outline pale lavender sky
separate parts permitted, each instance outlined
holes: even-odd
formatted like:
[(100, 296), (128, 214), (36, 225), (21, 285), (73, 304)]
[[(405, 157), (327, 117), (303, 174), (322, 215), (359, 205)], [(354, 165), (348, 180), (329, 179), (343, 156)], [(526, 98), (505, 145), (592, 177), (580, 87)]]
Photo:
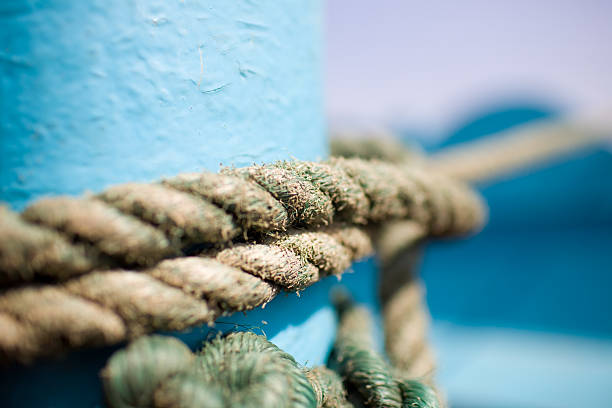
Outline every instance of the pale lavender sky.
[(347, 122), (383, 124), (404, 119), (409, 123), (442, 130), (473, 110), (500, 99), (527, 95), (575, 113), (612, 105), (612, 1), (556, 0), (537, 1), (531, 0), (498, 1), (490, 0), (447, 1), (356, 0), (327, 0), (327, 26), (326, 97), (327, 111), (332, 123)]

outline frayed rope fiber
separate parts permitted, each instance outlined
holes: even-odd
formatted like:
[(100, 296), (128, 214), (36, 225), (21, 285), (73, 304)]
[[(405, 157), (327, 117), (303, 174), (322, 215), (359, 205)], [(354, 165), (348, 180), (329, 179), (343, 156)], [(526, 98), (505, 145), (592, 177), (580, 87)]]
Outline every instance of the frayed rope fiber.
[(403, 404), (400, 391), (392, 376), (391, 369), (380, 354), (375, 352), (371, 335), (372, 326), (367, 310), (356, 307), (345, 300), (339, 306), (339, 326), (333, 352), (330, 361), (330, 366), (341, 374), (353, 388), (357, 390), (365, 404), (372, 407), (400, 408)]
[[(129, 183), (112, 187), (96, 196), (47, 198), (32, 204), (20, 215), (0, 206), (0, 283), (10, 287), (0, 294), (0, 330), (10, 334), (0, 337), (0, 360), (28, 362), (42, 355), (55, 354), (63, 349), (113, 343), (157, 330), (180, 330), (204, 323), (211, 323), (221, 315), (265, 305), (280, 291), (300, 291), (328, 275), (340, 275), (355, 260), (372, 253), (371, 231), (384, 222), (411, 220), (422, 228), (423, 236), (464, 234), (481, 226), (485, 209), (478, 197), (464, 185), (414, 167), (357, 159), (333, 158), (324, 163), (300, 162), (281, 162), (238, 169), (226, 168), (219, 174), (205, 173), (180, 175), (157, 183)], [(79, 325), (73, 325), (75, 304), (79, 304)], [(22, 286), (31, 281), (48, 282), (39, 286)], [(44, 298), (44, 308), (36, 301)]]
[(346, 396), (340, 379), (335, 373), (324, 367), (317, 367), (311, 370), (301, 366), (289, 355), (262, 337), (249, 332), (237, 332), (205, 344), (203, 348), (194, 355), (184, 344), (174, 338), (155, 335), (140, 338), (126, 348), (113, 354), (101, 374), (107, 401), (112, 408), (154, 407), (159, 408), (192, 408), (205, 406), (213, 408), (236, 407), (276, 407), (317, 408), (347, 407)]
[(424, 225), (430, 235), (464, 234), (482, 225), (485, 210), (478, 197), (463, 184), (425, 172), (419, 168), (358, 159), (335, 158), (326, 163), (300, 162), (281, 162), (238, 169), (225, 168), (221, 174), (205, 173), (180, 175), (157, 184), (129, 183), (112, 187), (98, 195), (84, 198), (62, 197), (46, 198), (33, 203), (20, 216), (3, 207), (0, 211), (0, 284), (12, 284), (36, 280), (63, 279), (97, 269), (148, 267), (163, 259), (180, 255), (194, 246), (226, 246), (238, 239), (255, 239), (261, 233), (282, 232), (291, 226), (312, 228), (331, 224), (333, 220), (359, 225), (405, 218), (412, 219)]
[(344, 294), (339, 294), (336, 299), (336, 303), (339, 317), (339, 324), (335, 344), (328, 364), (340, 374), (349, 388), (356, 390), (364, 404), (369, 407), (390, 408), (396, 407), (437, 408), (442, 406), (439, 400), (435, 390), (424, 383), (415, 379), (406, 380), (405, 377), (396, 377), (394, 368), (388, 364), (384, 357), (375, 351), (372, 335), (373, 326), (367, 309), (357, 306)]
[[(339, 239), (345, 230), (342, 226), (326, 227), (333, 235), (317, 230), (320, 246), (313, 254), (312, 244), (308, 239), (298, 239), (300, 233), (309, 238), (313, 233), (308, 231), (290, 233), (291, 249), (277, 242), (285, 238), (271, 238), (269, 244), (241, 244), (219, 251), (215, 254), (167, 259), (153, 267), (139, 271), (120, 270), (98, 271), (70, 279), (62, 284), (30, 286), (8, 290), (0, 296), (0, 331), (12, 334), (0, 337), (0, 360), (28, 362), (40, 356), (58, 353), (65, 349), (114, 343), (158, 330), (181, 330), (205, 323), (212, 324), (217, 317), (265, 305), (281, 291), (298, 291), (314, 283), (330, 270), (337, 274), (335, 255), (341, 250), (348, 259), (343, 266), (365, 254), (363, 249), (372, 247), (367, 234), (351, 227), (346, 228), (347, 239)], [(345, 248), (340, 242), (355, 236), (360, 248)], [(311, 260), (325, 269), (320, 270)], [(46, 347), (53, 343), (58, 347)]]
[[(339, 305), (340, 320), (335, 347), (329, 363), (331, 368), (321, 366), (310, 369), (299, 365), (294, 358), (261, 336), (250, 332), (234, 332), (224, 337), (218, 336), (194, 354), (181, 342), (175, 338), (156, 335), (142, 337), (112, 355), (101, 373), (107, 403), (112, 408), (193, 408), (205, 406), (213, 408), (246, 407), (344, 408), (356, 406), (385, 407), (440, 408), (435, 389), (416, 379), (397, 379), (383, 358), (374, 351), (370, 337), (371, 325), (366, 312), (345, 299)], [(346, 390), (357, 392), (349, 395)]]

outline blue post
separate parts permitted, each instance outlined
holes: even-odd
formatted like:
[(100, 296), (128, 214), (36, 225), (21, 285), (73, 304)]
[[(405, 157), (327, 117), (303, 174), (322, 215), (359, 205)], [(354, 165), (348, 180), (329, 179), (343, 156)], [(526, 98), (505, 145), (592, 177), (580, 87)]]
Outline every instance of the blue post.
[(71, 0), (13, 0), (0, 2), (0, 67), (1, 71), (0, 144), (0, 198), (19, 210), (36, 197), (51, 194), (78, 194), (128, 180), (147, 181), (184, 171), (217, 170), (220, 163), (237, 166), (292, 157), (315, 160), (327, 154), (322, 107), (321, 52), (321, 1), (295, 0), (287, 2), (238, 0), (177, 1)]
[[(19, 211), (38, 196), (64, 194), (76, 195), (126, 181), (149, 181), (181, 172), (218, 169), (220, 163), (239, 166), (282, 159), (320, 160), (328, 154), (322, 103), (321, 53), (322, 47), (322, 3), (318, 0), (297, 0), (281, 2), (273, 0), (144, 1), (104, 0), (16, 0), (0, 3), (0, 66), (2, 76), (0, 118), (0, 199)], [(223, 331), (237, 326), (265, 332), (276, 344), (309, 365), (323, 364), (333, 341), (336, 322), (328, 294), (335, 280), (327, 280), (307, 290), (300, 299), (295, 295), (281, 295), (264, 309), (225, 318), (216, 326)], [(57, 406), (101, 406), (102, 396), (97, 374), (114, 348), (77, 352), (56, 361), (39, 362), (33, 366), (0, 371), (0, 405), (26, 407)], [(372, 261), (356, 266), (361, 271), (344, 279), (353, 289), (357, 299), (375, 306), (376, 276)], [(207, 334), (204, 326), (181, 336), (191, 347), (198, 347)]]

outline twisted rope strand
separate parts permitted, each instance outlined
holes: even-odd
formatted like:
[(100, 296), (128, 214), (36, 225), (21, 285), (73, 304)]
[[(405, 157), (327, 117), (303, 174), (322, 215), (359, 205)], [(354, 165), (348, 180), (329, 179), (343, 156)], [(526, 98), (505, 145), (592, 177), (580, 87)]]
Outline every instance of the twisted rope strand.
[[(274, 244), (243, 244), (220, 251), (215, 257), (187, 257), (165, 260), (154, 267), (140, 272), (123, 270), (99, 271), (68, 280), (63, 284), (11, 289), (0, 296), (0, 320), (0, 331), (12, 334), (0, 339), (0, 356), (6, 360), (28, 362), (40, 356), (58, 353), (68, 348), (110, 344), (157, 330), (181, 330), (203, 323), (212, 324), (218, 316), (263, 306), (277, 295), (280, 289), (297, 292), (325, 275), (315, 266), (300, 256), (313, 248), (309, 241), (295, 238), (300, 235), (311, 236), (311, 232), (292, 232), (291, 237), (297, 242), (291, 250)], [(329, 248), (318, 248), (319, 253), (330, 258), (338, 251), (354, 255), (350, 260), (356, 260), (363, 252), (354, 252), (345, 248), (333, 237), (317, 232), (321, 242)], [(338, 236), (342, 237), (343, 226), (329, 227)], [(368, 235), (360, 235), (361, 247), (372, 247), (364, 241)], [(352, 236), (356, 236), (354, 229), (349, 227), (345, 230)], [(57, 346), (44, 347), (46, 341)], [(78, 326), (72, 322), (78, 318)]]
[(314, 265), (306, 261), (296, 253), (289, 249), (275, 245), (251, 244), (245, 244), (226, 249), (217, 254), (217, 260), (225, 264), (239, 268), (260, 278), (272, 281), (288, 290), (300, 291), (319, 280), (320, 276), (319, 271)]
[(303, 179), (294, 172), (272, 165), (254, 165), (254, 166), (238, 169), (223, 169), (221, 173), (235, 175), (254, 182), (258, 184), (270, 193), (286, 207), (291, 222), (300, 225), (320, 226), (329, 224), (333, 217), (334, 209), (330, 198), (314, 185)]
[(609, 142), (612, 138), (612, 127), (607, 113), (605, 123), (597, 120), (566, 122), (556, 121), (522, 125), (516, 129), (512, 129), (501, 132), (497, 135), (447, 148), (435, 154), (428, 159), (427, 167), (438, 173), (446, 174), (452, 177), (474, 183), (488, 181), (510, 173), (515, 170), (551, 160), (599, 144)]
[(358, 391), (367, 406), (378, 407), (399, 408), (403, 405), (400, 391), (392, 376), (390, 368), (381, 356), (375, 352), (371, 332), (372, 327), (370, 315), (366, 309), (354, 306), (346, 300), (341, 300), (338, 305), (339, 319), (339, 325), (330, 364), (346, 381)]
[[(347, 399), (342, 377), (327, 367), (306, 368), (299, 365), (294, 358), (261, 336), (248, 332), (235, 332), (223, 337), (219, 336), (206, 344), (195, 355), (182, 343), (175, 338), (156, 335), (142, 337), (112, 355), (101, 373), (107, 402), (111, 408), (153, 407), (158, 408), (193, 408), (204, 406), (216, 408), (247, 407), (349, 408), (353, 406)], [(349, 387), (356, 387), (362, 398), (356, 401), (357, 406), (439, 408), (440, 404), (434, 389), (415, 379), (394, 378), (384, 360), (372, 350), (369, 316), (346, 299), (342, 299), (338, 305), (341, 318), (333, 356), (330, 363), (338, 369)]]
[(162, 183), (173, 188), (198, 196), (202, 199), (207, 200), (233, 215), (244, 231), (252, 230), (261, 232), (283, 230), (289, 225), (288, 216), (286, 208), (268, 192), (258, 185), (241, 178), (206, 172), (208, 173), (198, 173), (182, 174), (170, 179), (163, 180)]
[(375, 352), (373, 343), (371, 318), (367, 309), (356, 306), (344, 294), (337, 299), (337, 307), (340, 319), (334, 349), (330, 358), (330, 365), (337, 370), (344, 379), (347, 386), (357, 390), (361, 397), (361, 401), (367, 406), (378, 407), (396, 407), (439, 408), (441, 404), (434, 389), (413, 377), (397, 376), (393, 367), (389, 366), (382, 356)]
[(0, 298), (0, 334), (0, 361), (13, 361), (30, 362), (39, 356), (59, 353), (67, 348), (113, 344), (126, 338), (127, 329), (122, 319), (112, 311), (53, 286), (44, 286), (39, 288), (26, 288), (5, 293)]
[(132, 343), (128, 347), (113, 354), (101, 374), (108, 403), (112, 408), (139, 407), (176, 407), (193, 408), (202, 406), (213, 407), (300, 407), (309, 408), (342, 406), (344, 393), (338, 379), (329, 370), (317, 369), (309, 371), (299, 365), (294, 359), (261, 336), (246, 332), (237, 332), (205, 344), (203, 349), (194, 356), (184, 345), (175, 339), (159, 336), (143, 337)]
[[(261, 305), (265, 305), (278, 294), (280, 287), (268, 281), (262, 280), (259, 275), (242, 272), (246, 271), (244, 263), (238, 262), (229, 266), (215, 259), (198, 257), (188, 257), (163, 261), (155, 267), (145, 271), (157, 279), (169, 285), (176, 287), (197, 298), (205, 300), (210, 306), (219, 311), (240, 311), (249, 310)], [(236, 269), (242, 266), (242, 270)]]
[(200, 199), (193, 195), (157, 184), (126, 183), (121, 185), (113, 186), (99, 195), (101, 199), (125, 213), (133, 215), (146, 222), (150, 223), (165, 233), (171, 240), (180, 242), (181, 246), (206, 242), (226, 242), (236, 237), (240, 232), (230, 215), (210, 202)]
[[(255, 233), (281, 231), (292, 225), (314, 227), (329, 224), (336, 213), (338, 220), (379, 222), (408, 217), (420, 223), (427, 223), (426, 228), (435, 235), (462, 234), (478, 227), (484, 216), (482, 203), (466, 186), (402, 165), (393, 166), (379, 162), (370, 162), (358, 159), (331, 159), (330, 164), (303, 162), (287, 162), (241, 169), (224, 169), (222, 174), (205, 173), (180, 175), (157, 184), (129, 183), (112, 187), (94, 198), (78, 198), (62, 197), (41, 200), (31, 205), (18, 217), (6, 209), (0, 210), (0, 284), (25, 282), (43, 278), (64, 279), (96, 269), (150, 266), (165, 258), (177, 256), (194, 245), (228, 246), (237, 237)], [(451, 195), (443, 196), (440, 188), (453, 190)], [(463, 221), (451, 225), (446, 220), (450, 218)]]
[(94, 261), (87, 256), (85, 248), (79, 245), (74, 245), (57, 232), (28, 223), (4, 206), (0, 206), (0, 260), (0, 284), (30, 281), (36, 279), (46, 279), (52, 277), (62, 279), (81, 274), (93, 269)]
[(364, 192), (357, 182), (349, 177), (342, 169), (325, 163), (321, 163), (297, 161), (283, 161), (275, 164), (275, 166), (291, 171), (310, 183), (314, 185), (325, 194), (330, 197), (336, 212), (336, 218), (352, 223), (359, 224), (367, 224), (369, 201)]
[[(156, 330), (180, 330), (204, 323), (211, 323), (221, 314), (258, 307), (270, 301), (280, 290), (298, 291), (329, 275), (339, 275), (356, 259), (370, 252), (373, 245), (366, 233), (352, 225), (327, 225), (337, 213), (339, 219), (351, 219), (347, 214), (356, 214), (351, 220), (360, 223), (364, 216), (372, 223), (426, 212), (428, 223), (424, 228), (433, 234), (459, 234), (477, 227), (483, 219), (483, 206), (475, 195), (463, 185), (447, 181), (441, 184), (453, 194), (441, 194), (439, 178), (405, 167), (353, 159), (332, 159), (330, 163), (286, 162), (240, 169), (224, 169), (222, 174), (181, 175), (158, 184), (129, 183), (113, 187), (93, 198), (56, 198), (41, 200), (28, 207), (20, 217), (4, 208), (0, 210), (0, 281), (6, 283), (53, 277), (67, 280), (62, 284), (11, 289), (0, 295), (0, 329), (10, 330), (12, 338), (2, 339), (0, 353), (12, 360), (30, 361), (40, 355), (56, 353), (59, 349), (99, 344), (109, 344)], [(54, 293), (48, 307), (56, 320), (52, 327), (45, 321), (45, 313), (20, 309), (14, 305), (47, 293)], [(158, 262), (186, 251), (194, 245), (222, 247), (209, 253), (216, 259), (181, 257)], [(83, 329), (69, 328), (73, 313), (68, 305), (81, 303)], [(259, 241), (226, 247), (241, 235), (259, 237)], [(290, 225), (319, 227), (317, 231), (282, 230)], [(45, 336), (61, 346), (44, 349), (40, 344)], [(143, 271), (103, 269), (144, 266), (150, 268)], [(112, 320), (123, 324), (102, 325)], [(101, 332), (105, 334), (97, 337), (88, 334)], [(265, 231), (277, 233), (260, 237)], [(419, 183), (412, 181), (418, 172)], [(367, 216), (361, 213), (367, 205)]]

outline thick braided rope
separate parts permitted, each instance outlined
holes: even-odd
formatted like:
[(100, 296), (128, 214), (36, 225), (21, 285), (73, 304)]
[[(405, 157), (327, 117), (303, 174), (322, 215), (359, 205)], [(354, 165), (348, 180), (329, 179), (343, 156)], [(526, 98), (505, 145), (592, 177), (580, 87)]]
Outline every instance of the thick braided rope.
[[(370, 238), (362, 230), (349, 226), (329, 226), (315, 232), (294, 232), (275, 238), (269, 238), (267, 244), (242, 244), (219, 251), (215, 256), (194, 256), (164, 260), (154, 267), (140, 271), (115, 270), (94, 272), (69, 280), (62, 284), (33, 286), (9, 290), (0, 296), (0, 355), (3, 360), (30, 361), (39, 356), (57, 353), (69, 348), (110, 344), (157, 330), (181, 330), (203, 323), (211, 323), (221, 315), (263, 306), (277, 295), (280, 290), (293, 291), (301, 290), (329, 274), (339, 274), (350, 266), (350, 262), (372, 252)], [(341, 242), (350, 240), (352, 245), (343, 246)]]
[[(381, 260), (381, 275), (379, 288), (384, 322), (385, 344), (385, 351), (393, 367), (393, 373), (398, 378), (404, 379), (401, 384), (416, 380), (429, 386), (428, 392), (435, 396), (439, 406), (445, 406), (445, 397), (435, 386), (434, 376), (436, 365), (435, 357), (427, 338), (428, 327), (430, 318), (427, 308), (423, 300), (424, 289), (416, 276), (416, 271), (421, 252), (419, 242), (424, 235), (421, 227), (414, 222), (401, 220), (392, 222), (377, 231), (374, 237), (376, 250)], [(408, 391), (403, 387), (402, 394)]]
[(523, 125), (515, 129), (511, 129), (483, 139), (465, 143), (445, 149), (429, 158), (427, 166), (435, 171), (469, 182), (482, 182), (496, 178), (528, 166), (552, 160), (556, 158), (585, 148), (612, 140), (612, 129), (608, 114), (606, 118), (607, 123), (588, 122), (563, 122), (557, 121)]
[(330, 366), (340, 373), (353, 388), (360, 394), (361, 398), (368, 406), (377, 407), (400, 408), (402, 404), (400, 391), (392, 376), (390, 368), (384, 360), (374, 349), (371, 338), (371, 328), (370, 317), (365, 309), (353, 307), (341, 306), (339, 327), (332, 355), (330, 359)]
[(385, 349), (390, 361), (394, 367), (396, 375), (406, 378), (417, 378), (428, 383), (432, 384), (435, 365), (435, 359), (432, 351), (427, 341), (427, 334), (430, 318), (426, 308), (423, 304), (422, 288), (416, 280), (404, 285), (384, 304)]
[[(5, 335), (0, 338), (0, 357), (10, 360), (29, 361), (40, 355), (56, 353), (67, 348), (113, 343), (156, 330), (180, 330), (203, 323), (211, 323), (221, 314), (265, 305), (281, 289), (292, 291), (301, 290), (325, 276), (342, 273), (352, 261), (371, 252), (370, 238), (355, 226), (330, 225), (311, 231), (291, 231), (261, 237), (258, 243), (244, 243), (219, 250), (212, 256), (163, 259), (196, 247), (227, 244), (230, 238), (245, 234), (250, 236), (287, 225), (317, 225), (331, 221), (325, 202), (336, 204), (347, 220), (361, 208), (351, 197), (365, 196), (369, 204), (367, 217), (371, 222), (426, 213), (424, 228), (435, 234), (456, 234), (478, 225), (482, 219), (482, 205), (468, 189), (446, 181), (446, 187), (456, 194), (430, 194), (439, 188), (425, 184), (420, 170), (402, 173), (406, 178), (393, 177), (393, 167), (382, 163), (350, 159), (335, 159), (328, 164), (304, 163), (278, 163), (273, 166), (256, 166), (238, 171), (244, 178), (222, 174), (185, 175), (159, 184), (127, 184), (111, 188), (95, 198), (59, 198), (42, 200), (32, 205), (20, 216), (5, 210), (1, 211), (0, 262), (5, 280), (17, 278), (57, 277), (66, 278), (89, 271), (93, 267), (105, 269), (128, 264), (150, 267), (139, 272), (127, 270), (94, 271), (58, 284), (10, 289), (0, 296), (0, 324)], [(346, 188), (334, 190), (333, 183), (323, 183), (326, 168), (336, 181), (345, 178), (354, 182)], [(352, 220), (362, 222), (363, 213)], [(169, 185), (180, 185), (187, 193)], [(448, 200), (464, 201), (460, 205)], [(289, 171), (292, 166), (302, 170)]]
[(101, 373), (107, 402), (111, 408), (155, 407), (160, 408), (192, 408), (204, 406), (215, 408), (235, 407), (274, 407), (347, 408), (353, 406), (347, 399), (346, 386), (360, 395), (351, 397), (359, 406), (388, 407), (439, 408), (440, 404), (434, 389), (419, 380), (395, 378), (386, 362), (372, 350), (369, 319), (363, 310), (345, 302), (340, 311), (341, 317), (335, 348), (330, 363), (340, 374), (325, 367), (306, 368), (301, 366), (289, 355), (262, 337), (249, 332), (232, 333), (224, 337), (218, 337), (204, 345), (203, 349), (194, 355), (184, 344), (175, 338), (156, 335), (142, 337), (112, 355)]
[(217, 408), (240, 406), (257, 408), (266, 407), (340, 408), (350, 406), (346, 401), (346, 395), (340, 379), (335, 373), (323, 367), (317, 367), (311, 370), (302, 367), (288, 354), (278, 348), (263, 337), (247, 332), (237, 332), (223, 338), (219, 337), (204, 345), (203, 349), (194, 355), (184, 344), (173, 338), (154, 335), (143, 337), (131, 343), (128, 347), (113, 354), (101, 374), (107, 401), (111, 408), (155, 407), (160, 408), (193, 408), (203, 406)]
[(395, 377), (394, 369), (374, 349), (371, 318), (367, 309), (356, 306), (348, 299), (341, 297), (337, 302), (339, 317), (339, 324), (336, 340), (329, 363), (332, 368), (336, 369), (343, 378), (349, 389), (355, 389), (366, 406), (377, 407), (440, 407), (441, 405), (435, 391), (427, 385), (416, 379), (405, 380), (404, 376)]
[(178, 256), (212, 246), (225, 246), (243, 238), (257, 238), (258, 234), (283, 231), (292, 226), (311, 228), (330, 224), (332, 220), (358, 224), (387, 221), (399, 218), (411, 218), (424, 225), (430, 235), (465, 234), (483, 221), (483, 207), (477, 196), (462, 184), (426, 172), (419, 168), (358, 159), (335, 158), (326, 163), (298, 162), (281, 162), (271, 165), (249, 167), (242, 169), (226, 169), (221, 173), (184, 174), (155, 184), (129, 183), (112, 187), (98, 195), (80, 198), (64, 197), (46, 198), (32, 204), (20, 216), (4, 208), (0, 209), (0, 283), (9, 284), (39, 280), (65, 279), (93, 270), (117, 268), (140, 268), (154, 265), (163, 259)]

